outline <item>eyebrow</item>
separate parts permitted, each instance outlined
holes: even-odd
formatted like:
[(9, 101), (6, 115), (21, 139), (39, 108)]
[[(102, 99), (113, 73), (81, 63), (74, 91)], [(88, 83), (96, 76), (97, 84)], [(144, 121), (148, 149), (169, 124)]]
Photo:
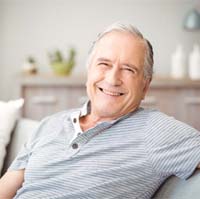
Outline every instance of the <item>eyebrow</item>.
[(101, 57), (96, 60), (99, 61), (111, 62), (112, 61), (108, 59), (103, 57)]

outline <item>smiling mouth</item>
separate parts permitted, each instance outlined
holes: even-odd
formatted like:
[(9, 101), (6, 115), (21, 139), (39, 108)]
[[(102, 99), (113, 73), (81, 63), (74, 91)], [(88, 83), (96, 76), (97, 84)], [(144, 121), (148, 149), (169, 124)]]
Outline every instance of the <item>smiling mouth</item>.
[(100, 91), (107, 95), (114, 96), (121, 96), (125, 94), (120, 92), (115, 92), (111, 91), (98, 87)]

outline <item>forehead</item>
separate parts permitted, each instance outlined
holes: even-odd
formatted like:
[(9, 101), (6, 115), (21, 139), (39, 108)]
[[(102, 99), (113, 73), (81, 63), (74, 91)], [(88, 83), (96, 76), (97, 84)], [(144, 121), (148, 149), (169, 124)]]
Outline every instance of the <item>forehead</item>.
[(94, 57), (97, 58), (100, 56), (103, 56), (112, 59), (119, 59), (122, 61), (130, 61), (143, 62), (144, 60), (145, 50), (146, 50), (144, 42), (142, 39), (137, 37), (132, 34), (127, 32), (113, 31), (109, 33), (108, 33), (101, 38), (96, 44), (94, 50)]

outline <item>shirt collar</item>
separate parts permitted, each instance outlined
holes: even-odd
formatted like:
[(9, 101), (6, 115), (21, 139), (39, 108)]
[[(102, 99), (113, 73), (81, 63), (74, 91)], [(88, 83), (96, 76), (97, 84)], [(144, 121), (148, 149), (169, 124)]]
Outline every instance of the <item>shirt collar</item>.
[[(120, 117), (119, 117), (116, 119), (109, 121), (100, 122), (100, 123), (98, 124), (103, 123), (113, 124), (119, 121), (128, 117), (134, 113), (135, 113), (142, 109), (143, 108), (138, 107), (140, 108), (137, 108), (137, 109), (126, 114)], [(80, 110), (79, 115), (79, 117), (85, 116), (90, 113), (91, 109), (91, 103), (89, 99), (83, 106)]]
[(91, 104), (89, 99), (83, 106), (80, 111), (80, 117), (85, 116), (90, 113), (91, 109)]

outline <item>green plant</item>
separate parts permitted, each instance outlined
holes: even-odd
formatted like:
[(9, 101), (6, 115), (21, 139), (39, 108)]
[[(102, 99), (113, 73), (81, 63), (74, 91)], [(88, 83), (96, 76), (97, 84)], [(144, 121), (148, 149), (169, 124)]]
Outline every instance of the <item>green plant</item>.
[(75, 58), (76, 52), (74, 48), (72, 48), (69, 50), (69, 54), (66, 60), (66, 58), (65, 58), (60, 50), (57, 50), (48, 54), (49, 56), (50, 65), (51, 65), (55, 73), (61, 75), (68, 75), (70, 74), (72, 70), (75, 65)]
[(35, 58), (31, 56), (28, 56), (27, 58), (27, 62), (33, 64), (37, 63), (36, 62)]

